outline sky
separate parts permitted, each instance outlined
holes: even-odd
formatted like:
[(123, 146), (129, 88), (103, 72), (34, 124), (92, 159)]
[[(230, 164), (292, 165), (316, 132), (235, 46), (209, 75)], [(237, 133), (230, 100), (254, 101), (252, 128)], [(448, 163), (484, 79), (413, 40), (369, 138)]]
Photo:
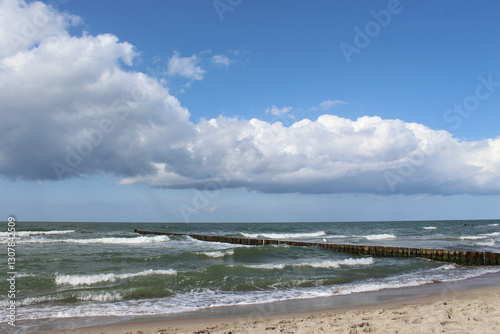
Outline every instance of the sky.
[(0, 212), (6, 217), (14, 215), (21, 221), (249, 222), (419, 220), (448, 219), (495, 219), (500, 217), (500, 42), (499, 0), (479, 2), (359, 1), (262, 1), (236, 0), (194, 1), (0, 0)]

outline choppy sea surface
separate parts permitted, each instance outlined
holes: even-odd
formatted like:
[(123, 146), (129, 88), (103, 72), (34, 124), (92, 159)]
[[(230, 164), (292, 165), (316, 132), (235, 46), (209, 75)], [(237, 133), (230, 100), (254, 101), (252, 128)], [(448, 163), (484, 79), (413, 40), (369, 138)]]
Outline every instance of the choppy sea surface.
[[(416, 258), (380, 258), (339, 253), (313, 247), (297, 247), (282, 245), (248, 246), (202, 241), (182, 236), (137, 235), (133, 229), (192, 234), (221, 235), (239, 237), (322, 242), (325, 237), (329, 243), (376, 245), (500, 252), (500, 220), (462, 221), (417, 221), (322, 223), (150, 223), (16, 222), (16, 327), (9, 326), (5, 317), (1, 319), (0, 332), (25, 333), (51, 328), (48, 323), (59, 329), (73, 327), (70, 318), (152, 316), (162, 314), (173, 314), (223, 306), (269, 303), (277, 301), (343, 295), (389, 288), (417, 286), (437, 282), (453, 282), (500, 271), (500, 267), (471, 267)], [(3, 309), (8, 305), (9, 276), (4, 269), (0, 274), (0, 304)], [(0, 235), (2, 263), (7, 263), (7, 225)]]

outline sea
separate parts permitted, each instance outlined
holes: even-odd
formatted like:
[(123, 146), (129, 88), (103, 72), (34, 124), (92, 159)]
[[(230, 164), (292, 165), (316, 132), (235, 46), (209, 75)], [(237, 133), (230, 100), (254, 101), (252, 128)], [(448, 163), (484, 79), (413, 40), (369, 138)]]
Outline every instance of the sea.
[[(164, 232), (317, 242), (387, 246), (500, 252), (500, 220), (469, 220), (461, 221), (324, 222), (316, 223), (162, 223), (16, 222), (15, 255), (15, 326), (8, 324), (7, 311), (0, 321), (0, 333), (25, 333), (74, 328), (94, 324), (108, 324), (129, 319), (151, 319), (157, 317), (178, 317), (216, 310), (220, 316), (235, 307), (261, 305), (261, 313), (272, 313), (274, 304), (290, 301), (305, 300), (311, 301), (338, 296), (346, 300), (360, 293), (468, 280), (500, 272), (500, 266), (480, 267), (467, 266), (418, 258), (385, 258), (339, 253), (316, 247), (297, 247), (285, 245), (271, 245), (249, 246), (197, 240), (187, 236), (144, 235), (134, 234), (134, 229)], [(10, 303), (8, 292), (12, 282), (7, 280), (12, 277), (6, 265), (0, 274), (0, 304), (4, 311)], [(3, 249), (0, 261), (7, 265), (8, 234), (6, 223), (0, 239)]]

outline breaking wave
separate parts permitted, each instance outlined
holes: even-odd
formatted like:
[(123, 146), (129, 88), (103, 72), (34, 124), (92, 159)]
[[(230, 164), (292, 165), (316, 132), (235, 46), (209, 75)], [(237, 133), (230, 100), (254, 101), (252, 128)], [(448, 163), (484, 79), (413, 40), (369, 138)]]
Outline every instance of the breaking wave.
[(320, 232), (304, 233), (255, 233), (257, 234), (245, 233), (241, 232), (240, 234), (245, 237), (250, 238), (254, 238), (263, 237), (273, 239), (281, 239), (302, 238), (309, 238), (320, 237), (325, 235), (327, 234), (323, 231), (318, 231)]
[(369, 235), (363, 236), (363, 237), (369, 240), (376, 240), (393, 239), (397, 237), (393, 234), (371, 234), (373, 235)]
[(83, 239), (58, 239), (38, 238), (26, 240), (17, 240), (18, 243), (63, 243), (86, 244), (137, 244), (156, 243), (168, 241), (171, 239), (165, 235), (158, 235), (160, 236), (148, 237), (144, 236), (134, 237), (107, 237), (103, 238)]
[(339, 268), (343, 266), (372, 265), (374, 262), (373, 258), (370, 257), (366, 258), (355, 259), (351, 258), (342, 260), (327, 260), (307, 262), (292, 264), (281, 263), (273, 264), (244, 265), (244, 266), (253, 268), (264, 269), (283, 269), (288, 266), (293, 267), (302, 267), (325, 268)]
[(154, 275), (174, 275), (178, 272), (172, 269), (166, 270), (153, 270), (151, 269), (136, 273), (116, 274), (111, 273), (105, 274), (81, 275), (62, 275), (56, 274), (55, 281), (56, 285), (61, 285), (65, 284), (74, 286), (81, 285), (90, 285), (103, 282), (114, 282), (119, 279), (125, 279), (133, 277), (141, 276)]

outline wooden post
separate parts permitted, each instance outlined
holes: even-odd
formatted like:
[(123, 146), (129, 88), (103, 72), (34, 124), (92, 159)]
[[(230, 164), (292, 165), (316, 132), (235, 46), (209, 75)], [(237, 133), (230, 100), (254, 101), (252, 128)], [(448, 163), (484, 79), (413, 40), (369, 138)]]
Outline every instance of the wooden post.
[(442, 253), (442, 261), (450, 262), (450, 251), (446, 250), (443, 250)]

